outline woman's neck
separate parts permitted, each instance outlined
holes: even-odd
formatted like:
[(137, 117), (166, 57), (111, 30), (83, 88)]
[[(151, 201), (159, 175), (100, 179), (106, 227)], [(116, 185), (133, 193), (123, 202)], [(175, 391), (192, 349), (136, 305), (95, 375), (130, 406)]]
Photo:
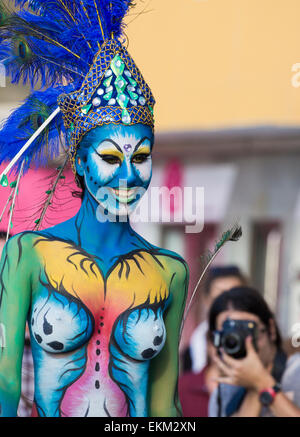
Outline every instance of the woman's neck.
[(110, 252), (110, 250), (114, 251), (118, 248), (126, 248), (129, 243), (129, 239), (134, 233), (130, 225), (128, 217), (124, 217), (120, 218), (116, 216), (109, 216), (105, 214), (103, 209), (95, 199), (90, 194), (86, 189), (81, 207), (74, 219), (78, 237), (78, 244), (88, 250), (96, 250), (100, 247), (105, 248)]

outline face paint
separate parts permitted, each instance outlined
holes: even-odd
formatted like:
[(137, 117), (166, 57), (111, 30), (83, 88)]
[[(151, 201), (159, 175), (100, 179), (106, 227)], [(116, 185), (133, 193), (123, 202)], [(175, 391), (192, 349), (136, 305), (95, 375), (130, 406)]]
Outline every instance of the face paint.
[(143, 125), (123, 126), (109, 125), (94, 129), (85, 136), (81, 143), (77, 154), (76, 167), (78, 174), (84, 177), (86, 188), (91, 195), (108, 214), (121, 216), (128, 215), (134, 210), (138, 202), (150, 184), (152, 172), (152, 164), (151, 153), (153, 141), (152, 130), (147, 126)]

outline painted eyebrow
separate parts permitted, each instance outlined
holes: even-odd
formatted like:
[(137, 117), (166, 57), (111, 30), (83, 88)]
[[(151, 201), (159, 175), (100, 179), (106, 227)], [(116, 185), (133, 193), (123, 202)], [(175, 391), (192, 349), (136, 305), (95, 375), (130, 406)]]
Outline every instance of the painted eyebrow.
[(105, 142), (109, 142), (113, 144), (122, 154), (123, 152), (117, 143), (112, 140), (108, 138), (106, 139), (105, 139), (99, 143), (98, 147), (103, 143)]
[(133, 152), (134, 153), (140, 146), (145, 140), (149, 140), (150, 144), (151, 142), (151, 140), (147, 137), (143, 137), (137, 144), (134, 149)]
[[(115, 142), (109, 138), (108, 138), (106, 139), (105, 139), (100, 142), (98, 148), (102, 143), (107, 142), (109, 142), (113, 144), (122, 154), (123, 152), (119, 145)], [(145, 136), (137, 143), (132, 153), (134, 153), (146, 139), (147, 140), (151, 143), (151, 141), (149, 137)]]

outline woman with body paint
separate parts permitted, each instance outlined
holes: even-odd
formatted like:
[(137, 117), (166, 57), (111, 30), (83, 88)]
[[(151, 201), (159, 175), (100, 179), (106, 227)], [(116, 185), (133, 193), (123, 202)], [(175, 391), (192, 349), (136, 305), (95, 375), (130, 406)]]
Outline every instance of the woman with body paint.
[[(137, 234), (132, 228), (128, 218), (149, 185), (151, 178), (151, 157), (154, 140), (153, 127), (153, 112), (154, 100), (150, 90), (126, 49), (120, 42), (122, 18), (130, 6), (130, 1), (90, 1), (70, 2), (62, 0), (51, 2), (51, 11), (44, 1), (15, 2), (29, 5), (29, 12), (14, 13), (0, 24), (3, 43), (10, 41), (21, 28), (23, 41), (17, 54), (23, 63), (26, 57), (27, 75), (34, 74), (52, 85), (44, 91), (35, 91), (7, 122), (2, 131), (7, 140), (9, 131), (19, 129), (32, 133), (32, 120), (41, 116), (41, 107), (49, 115), (59, 103), (60, 112), (42, 136), (43, 140), (36, 140), (24, 154), (22, 172), (32, 163), (40, 165), (55, 142), (64, 135), (76, 180), (82, 191), (82, 205), (76, 216), (65, 222), (44, 230), (23, 232), (11, 238), (4, 248), (0, 269), (0, 323), (5, 326), (6, 346), (0, 350), (0, 415), (15, 417), (20, 396), (21, 369), (26, 321), (30, 329), (35, 378), (33, 416), (52, 417), (94, 416), (98, 417), (177, 416), (182, 414), (177, 394), (179, 332), (187, 294), (188, 272), (185, 261), (178, 254), (154, 246)], [(9, 149), (0, 147), (0, 160), (9, 158), (22, 148), (19, 140)], [(11, 58), (11, 72), (16, 61)], [(61, 65), (54, 68), (53, 59)], [(62, 26), (57, 18), (60, 13)]]

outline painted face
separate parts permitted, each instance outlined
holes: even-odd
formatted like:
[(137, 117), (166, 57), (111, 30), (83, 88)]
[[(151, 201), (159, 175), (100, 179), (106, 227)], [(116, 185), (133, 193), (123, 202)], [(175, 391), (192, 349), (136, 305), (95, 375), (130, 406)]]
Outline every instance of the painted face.
[(118, 216), (129, 215), (134, 209), (150, 183), (152, 172), (152, 164), (151, 153), (153, 142), (153, 134), (151, 128), (141, 124), (130, 126), (112, 125), (113, 124), (96, 128), (86, 134), (80, 144), (76, 157), (76, 169), (78, 174), (84, 178), (86, 188), (103, 209), (104, 213)]

